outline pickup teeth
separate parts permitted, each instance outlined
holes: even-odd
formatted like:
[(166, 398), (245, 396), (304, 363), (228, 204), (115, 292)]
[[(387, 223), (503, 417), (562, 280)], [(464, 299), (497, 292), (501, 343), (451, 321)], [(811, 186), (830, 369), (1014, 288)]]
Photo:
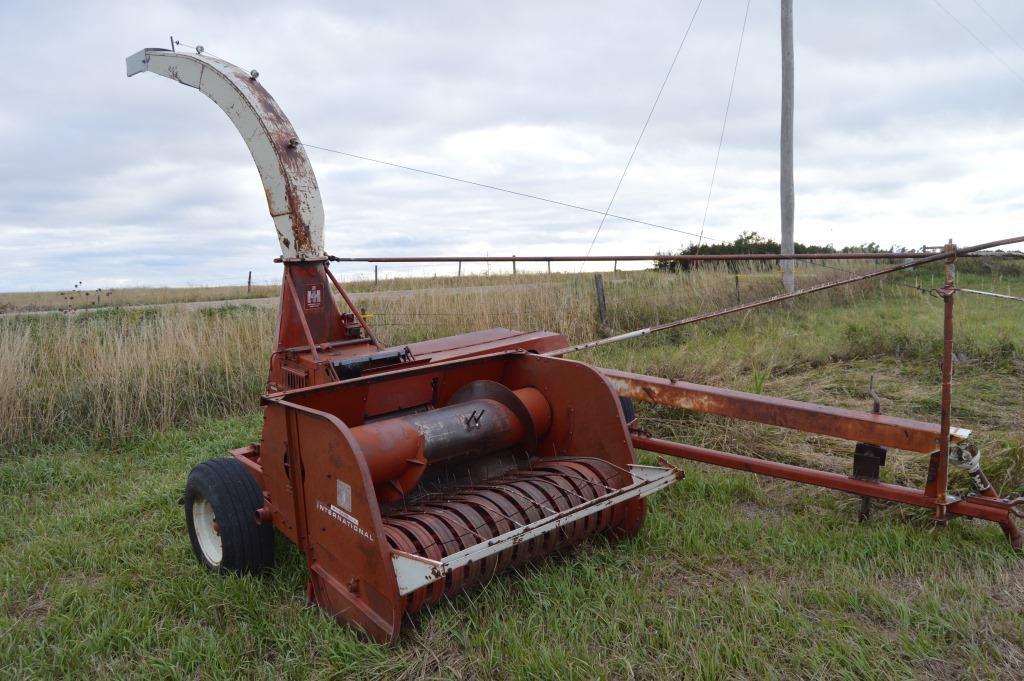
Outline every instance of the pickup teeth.
[[(587, 458), (552, 458), (536, 460), (530, 467), (514, 471), (481, 484), (463, 487), (443, 499), (425, 501), (385, 517), (384, 528), (390, 546), (395, 549), (437, 560), (510, 531), (517, 527), (570, 509), (631, 483), (629, 474), (602, 460)], [(406, 613), (411, 613), (480, 583), (505, 570), (568, 548), (596, 534), (617, 528), (624, 520), (621, 505), (612, 507), (523, 542), (452, 571), (446, 577), (407, 595), (404, 602)]]

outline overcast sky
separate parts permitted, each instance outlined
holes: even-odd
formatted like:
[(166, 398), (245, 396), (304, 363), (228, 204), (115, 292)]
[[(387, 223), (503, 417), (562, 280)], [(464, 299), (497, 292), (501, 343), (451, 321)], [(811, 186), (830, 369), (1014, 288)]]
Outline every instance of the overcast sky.
[[(242, 140), (222, 111), (198, 92), (146, 73), (127, 80), (123, 58), (145, 47), (167, 47), (170, 35), (259, 73), (304, 141), (604, 210), (697, 1), (659, 2), (237, 2), (97, 3), (0, 1), (0, 249), (0, 291), (136, 285), (211, 284), (278, 278), (278, 247), (258, 175)], [(1024, 232), (1024, 4), (1017, 0), (941, 0), (991, 51), (987, 51), (932, 0), (796, 1), (796, 238), (800, 242), (844, 246), (869, 242), (917, 246), (953, 238), (964, 245)], [(309, 149), (325, 203), (327, 251), (336, 255), (584, 254), (601, 217)], [(746, 1), (705, 0), (612, 212), (697, 232), (704, 213)], [(779, 1), (753, 0), (706, 228), (712, 238), (730, 238), (747, 229), (778, 236)], [(684, 235), (609, 219), (594, 249), (595, 254), (649, 253), (681, 248), (688, 240)]]

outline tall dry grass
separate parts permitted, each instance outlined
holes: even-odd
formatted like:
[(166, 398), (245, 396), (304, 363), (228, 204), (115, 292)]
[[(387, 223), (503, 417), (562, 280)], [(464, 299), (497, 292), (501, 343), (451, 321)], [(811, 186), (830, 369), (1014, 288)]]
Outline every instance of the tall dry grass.
[[(630, 330), (728, 306), (780, 293), (782, 289), (778, 273), (751, 266), (734, 273), (722, 265), (677, 273), (646, 271), (602, 273), (608, 309), (608, 328), (601, 328), (593, 273), (566, 275), (530, 275), (491, 277), (491, 286), (473, 285), (463, 288), (446, 286), (401, 292), (355, 293), (353, 299), (368, 310), (381, 337), (394, 344), (499, 326), (523, 330), (543, 329), (562, 333), (574, 341), (593, 339), (603, 333)], [(811, 305), (839, 304), (888, 285), (877, 280), (816, 295)], [(798, 286), (805, 286), (850, 276), (832, 269), (808, 266), (798, 269)]]
[(266, 310), (228, 308), (212, 311), (120, 311), (68, 317), (62, 315), (4, 320), (0, 325), (0, 449), (70, 437), (117, 439), (139, 430), (160, 428), (198, 418), (253, 409), (265, 381), (274, 317)]
[[(0, 451), (76, 437), (114, 441), (133, 434), (209, 417), (255, 410), (266, 376), (275, 315), (274, 309), (243, 306), (195, 311), (175, 309), (121, 309), (69, 316), (58, 314), (0, 318)], [(591, 339), (602, 333), (635, 328), (721, 307), (736, 302), (736, 275), (718, 267), (682, 273), (632, 272), (604, 273), (610, 329), (601, 329), (592, 274), (490, 277), (487, 285), (429, 287), (418, 291), (355, 294), (356, 301), (372, 313), (371, 321), (385, 342), (397, 344), (499, 326), (523, 330), (543, 329), (560, 332), (575, 341)], [(739, 296), (745, 301), (779, 292), (778, 275), (751, 268), (739, 272)], [(881, 283), (818, 294), (808, 305), (840, 304)], [(800, 285), (833, 279), (838, 272), (805, 266), (799, 270)]]

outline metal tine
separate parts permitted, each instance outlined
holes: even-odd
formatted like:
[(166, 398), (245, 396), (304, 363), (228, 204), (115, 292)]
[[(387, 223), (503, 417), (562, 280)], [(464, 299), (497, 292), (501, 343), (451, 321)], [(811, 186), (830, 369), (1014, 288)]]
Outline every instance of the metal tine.
[(445, 511), (444, 517), (447, 521), (460, 526), (468, 531), (482, 541), (486, 541), (487, 537), (485, 537), (478, 532), (484, 526), (480, 525), (475, 527), (472, 527), (461, 519), (462, 518), (452, 511), (445, 509), (441, 506), (434, 505), (425, 508), (436, 509), (439, 511)]
[[(632, 477), (632, 474), (630, 470), (613, 462), (602, 459), (599, 459), (602, 465), (606, 465), (628, 474)], [(573, 462), (582, 463), (585, 465), (588, 460), (596, 460), (592, 457), (566, 457), (565, 462)]]
[[(425, 492), (415, 498), (415, 502), (418, 504), (426, 503), (440, 499), (441, 500), (446, 500), (446, 492), (438, 490), (440, 491)], [(415, 508), (414, 504), (413, 508)]]
[[(553, 515), (557, 514), (558, 512), (549, 508), (546, 506), (537, 502), (511, 487), (505, 485), (502, 489), (533, 504), (535, 507), (539, 507)], [(558, 528), (561, 532), (563, 537), (569, 538), (566, 530), (563, 526), (562, 528)], [(542, 490), (540, 494), (544, 494)]]
[[(443, 548), (442, 544), (435, 539), (429, 543), (422, 544), (422, 550), (425, 557), (429, 558), (431, 557), (426, 555), (428, 549), (434, 547)], [(432, 533), (428, 531), (428, 535), (429, 533), (432, 537)]]
[(503, 477), (490, 480), (485, 485), (468, 485), (459, 488), (458, 492), (500, 492), (505, 491), (505, 485), (509, 482), (515, 481), (504, 477)]
[(533, 504), (534, 506), (539, 507), (551, 514), (556, 514), (556, 511), (532, 499), (514, 488), (507, 487), (502, 490), (521, 498)]
[(433, 538), (433, 541), (428, 544), (424, 544), (423, 547), (424, 551), (431, 547), (436, 547), (440, 549), (443, 557), (445, 555), (444, 548), (445, 542), (444, 541), (434, 537), (435, 533), (433, 528), (425, 521), (421, 519), (417, 520), (415, 513), (410, 513), (405, 515), (405, 519), (415, 520), (422, 525), (425, 532)]
[[(462, 491), (474, 492), (487, 503), (483, 504), (478, 500), (466, 499), (464, 502), (472, 506), (475, 505), (480, 506), (489, 513), (493, 513), (507, 520), (513, 525), (517, 527), (523, 527), (527, 522), (521, 522), (515, 518), (505, 514), (499, 507), (497, 503), (488, 498), (486, 493), (495, 494), (499, 493), (498, 489), (492, 486), (486, 486), (481, 485), (462, 488)], [(493, 567), (491, 571), (492, 578), (498, 571), (497, 567), (500, 561), (496, 559), (493, 562)], [(518, 547), (511, 547), (510, 551), (516, 551)]]
[[(568, 502), (568, 494), (572, 494), (580, 499), (585, 501), (585, 498), (574, 491), (565, 489), (547, 477), (538, 478), (539, 481), (552, 485), (551, 486), (567, 495), (566, 499)], [(567, 525), (561, 526), (557, 529), (565, 539), (571, 539), (568, 529), (574, 527), (581, 522), (581, 519)]]
[[(412, 511), (408, 513), (395, 513), (388, 517), (404, 519), (416, 518), (418, 511)], [(481, 539), (484, 538), (464, 523), (460, 523), (474, 535)], [(442, 548), (444, 543), (434, 540), (435, 541), (427, 546), (434, 546)], [(443, 518), (446, 520), (452, 520), (446, 513)], [(433, 535), (432, 530), (430, 532), (431, 538)]]
[(424, 493), (416, 499), (416, 504), (406, 509), (410, 512), (415, 512), (421, 508), (440, 503), (447, 503), (450, 498), (450, 490), (448, 494), (441, 491)]
[(602, 487), (610, 492), (616, 491), (616, 488), (609, 487), (600, 482), (598, 482), (566, 472), (567, 473), (559, 473), (567, 478), (575, 480), (584, 482), (588, 484)]
[(481, 484), (472, 484), (461, 486), (458, 488), (456, 496), (464, 492), (477, 492), (494, 491), (496, 487), (498, 487), (500, 483), (500, 479), (494, 479)]
[(545, 483), (549, 484), (562, 492), (576, 497), (581, 500), (587, 501), (586, 497), (582, 496), (574, 490), (566, 488), (558, 484), (548, 477), (545, 477), (540, 479)]
[[(528, 480), (533, 483), (548, 500), (554, 502), (550, 494), (543, 487), (544, 484), (549, 484), (564, 495), (566, 501), (569, 505), (569, 509), (574, 506), (568, 496), (571, 495), (587, 502), (587, 498), (572, 490), (565, 490), (567, 489), (553, 480), (554, 476), (558, 474), (554, 474), (550, 476), (546, 475), (535, 475), (531, 477), (523, 476)], [(560, 513), (564, 512), (554, 509), (553, 513)], [(564, 535), (565, 526), (561, 527)], [(545, 505), (541, 508), (547, 508)]]
[[(482, 535), (477, 531), (482, 529), (483, 525), (472, 527), (461, 521), (455, 521), (471, 533), (482, 539), (487, 539)], [(420, 511), (411, 511), (413, 512), (393, 514), (388, 517), (403, 519), (415, 518)], [(424, 506), (423, 510), (429, 509), (436, 510), (440, 512), (444, 512), (444, 508), (440, 506)], [(445, 518), (451, 520), (449, 514), (445, 513)]]
[[(620, 488), (612, 487), (607, 485), (602, 481), (609, 480), (600, 473), (591, 469), (592, 473), (593, 471), (597, 477), (597, 481), (590, 481), (590, 483), (597, 486), (602, 487), (609, 492), (615, 492)], [(566, 476), (571, 478), (575, 477), (571, 474), (566, 474)], [(573, 478), (575, 479), (581, 479), (579, 478)]]
[[(521, 527), (525, 524), (520, 522), (513, 518), (503, 513), (495, 507), (494, 509), (488, 508), (489, 511), (492, 511), (503, 518), (507, 519), (514, 524)], [(481, 491), (485, 490), (490, 491), (494, 489), (487, 487), (474, 486), (463, 488), (463, 490), (470, 491)], [(497, 505), (491, 504), (492, 507)]]
[[(414, 497), (411, 505), (403, 503), (403, 505), (406, 510), (413, 512), (421, 505), (438, 502), (445, 503), (454, 495), (466, 490), (475, 489), (490, 489), (490, 485), (480, 484), (470, 484), (468, 485), (462, 485), (446, 489), (419, 493)], [(404, 503), (409, 497), (407, 494), (403, 499)]]

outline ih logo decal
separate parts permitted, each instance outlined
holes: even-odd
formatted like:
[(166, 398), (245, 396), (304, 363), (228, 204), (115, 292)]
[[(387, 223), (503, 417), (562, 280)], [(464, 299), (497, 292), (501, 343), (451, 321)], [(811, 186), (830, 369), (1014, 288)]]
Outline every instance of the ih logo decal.
[(318, 284), (313, 284), (306, 287), (305, 296), (305, 308), (308, 310), (319, 309), (322, 304), (322, 287)]

